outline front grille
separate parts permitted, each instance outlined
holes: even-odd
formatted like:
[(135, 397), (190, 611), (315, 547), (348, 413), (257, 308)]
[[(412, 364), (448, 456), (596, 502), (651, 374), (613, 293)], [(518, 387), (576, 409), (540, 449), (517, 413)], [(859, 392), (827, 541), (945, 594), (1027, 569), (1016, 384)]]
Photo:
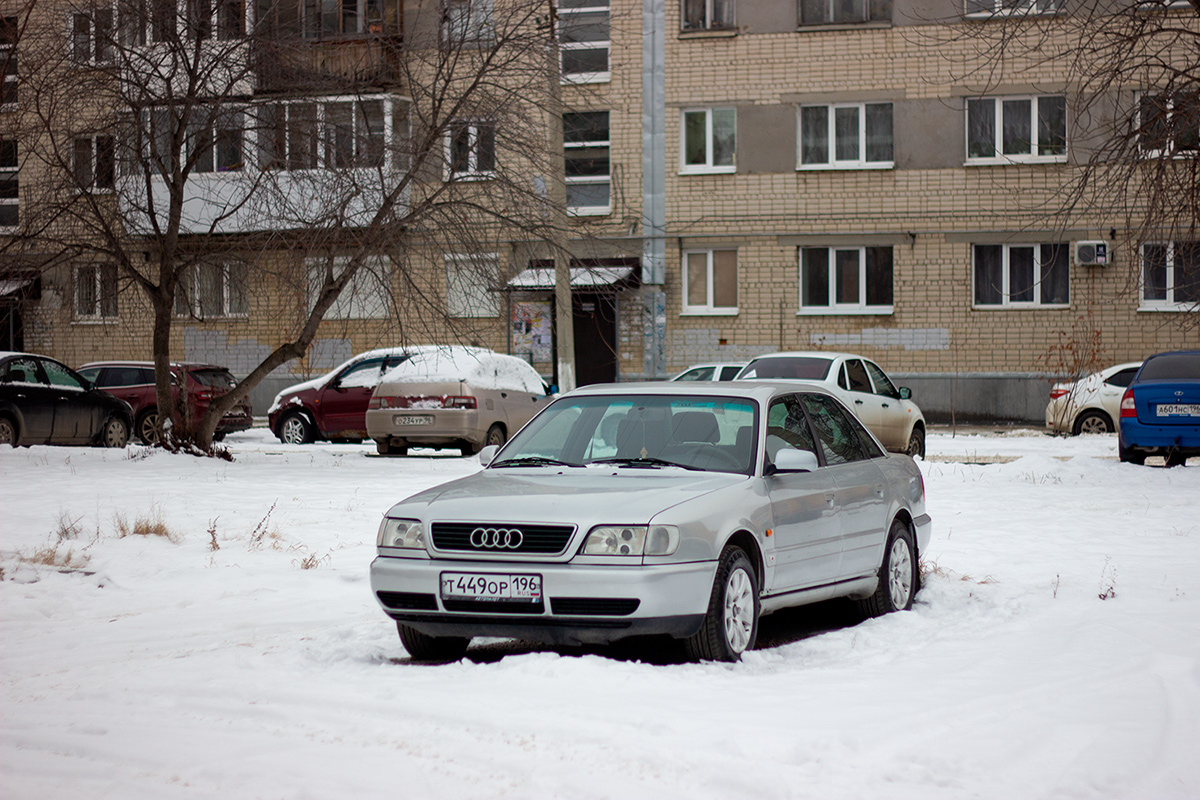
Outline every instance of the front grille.
[(376, 594), (381, 602), (386, 608), (413, 610), (437, 610), (436, 595), (419, 593), (381, 591)]
[[(514, 553), (551, 555), (563, 552), (574, 532), (574, 525), (539, 525), (515, 523), (466, 523), (434, 522), (431, 526), (432, 541), (436, 550), (502, 554)], [(520, 532), (519, 543), (515, 546), (501, 546), (496, 544), (506, 539), (510, 544), (516, 539), (515, 532)], [(472, 534), (478, 529), (487, 533), (475, 536), (476, 543), (483, 541), (483, 547), (472, 543)]]
[(559, 615), (599, 616), (624, 616), (634, 613), (640, 605), (640, 599), (604, 598), (550, 598), (552, 613)]
[(488, 601), (474, 600), (453, 600), (443, 599), (443, 605), (447, 611), (464, 612), (482, 614), (490, 613), (513, 614), (543, 614), (545, 609), (544, 603), (540, 601), (536, 602), (507, 600), (492, 600)]

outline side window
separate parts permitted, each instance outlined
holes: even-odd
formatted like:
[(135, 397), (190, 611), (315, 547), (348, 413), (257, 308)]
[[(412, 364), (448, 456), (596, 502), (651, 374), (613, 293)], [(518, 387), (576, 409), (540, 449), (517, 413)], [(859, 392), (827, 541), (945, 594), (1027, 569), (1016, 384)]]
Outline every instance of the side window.
[(78, 378), (69, 370), (64, 366), (56, 362), (43, 360), (42, 365), (48, 378), (50, 385), (81, 390), (86, 389)]
[(767, 463), (773, 463), (778, 452), (787, 449), (805, 450), (817, 454), (816, 446), (804, 414), (803, 408), (795, 396), (787, 396), (773, 401), (768, 412), (768, 424), (766, 442)]
[(384, 361), (381, 357), (376, 359), (368, 359), (345, 370), (338, 378), (337, 385), (341, 387), (373, 387), (378, 385), (382, 376), (382, 370)]
[(849, 416), (837, 403), (834, 399), (825, 395), (811, 395), (807, 394), (800, 397), (812, 420), (826, 464), (831, 465), (842, 464), (865, 459), (870, 456), (856, 427)]
[(845, 362), (846, 373), (849, 383), (848, 390), (859, 392), (872, 393), (872, 387), (865, 368), (862, 361), (858, 359), (852, 359)]
[(1104, 383), (1116, 387), (1128, 387), (1139, 369), (1138, 367), (1118, 371), (1109, 377)]
[(42, 384), (47, 383), (35, 359), (31, 358), (21, 358), (12, 360), (6, 365), (4, 374), (0, 376), (0, 381), (13, 383), (36, 384)]
[(865, 360), (862, 362), (871, 378), (875, 388), (875, 393), (881, 395), (894, 398), (899, 398), (899, 393), (895, 387), (883, 371), (877, 365), (872, 362)]

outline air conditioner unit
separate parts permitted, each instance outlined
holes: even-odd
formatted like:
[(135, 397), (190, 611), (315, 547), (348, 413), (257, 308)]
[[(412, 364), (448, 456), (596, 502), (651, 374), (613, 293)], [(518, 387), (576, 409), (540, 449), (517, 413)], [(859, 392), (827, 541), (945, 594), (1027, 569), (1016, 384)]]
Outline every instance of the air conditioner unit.
[(1076, 265), (1085, 266), (1107, 266), (1110, 262), (1110, 250), (1107, 242), (1098, 240), (1076, 241), (1074, 245), (1074, 261)]

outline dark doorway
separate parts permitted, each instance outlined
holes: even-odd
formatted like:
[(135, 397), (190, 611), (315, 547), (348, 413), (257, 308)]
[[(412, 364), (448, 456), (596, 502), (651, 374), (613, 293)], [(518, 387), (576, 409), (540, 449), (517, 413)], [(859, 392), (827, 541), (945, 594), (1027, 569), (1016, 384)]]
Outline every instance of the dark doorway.
[(617, 305), (615, 294), (573, 293), (573, 312), (576, 372), (576, 381), (579, 386), (597, 383), (614, 382), (617, 378)]

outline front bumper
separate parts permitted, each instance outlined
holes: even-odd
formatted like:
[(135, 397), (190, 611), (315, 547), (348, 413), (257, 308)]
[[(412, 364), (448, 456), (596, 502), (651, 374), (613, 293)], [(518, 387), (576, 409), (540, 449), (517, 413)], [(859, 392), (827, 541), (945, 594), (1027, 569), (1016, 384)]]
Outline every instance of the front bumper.
[[(602, 644), (637, 635), (690, 636), (699, 630), (707, 610), (717, 562), (691, 562), (678, 564), (610, 566), (530, 562), (472, 562), (399, 558), (379, 556), (372, 563), (370, 573), (372, 591), (385, 614), (429, 636), (465, 637), (484, 636), (525, 639), (550, 644)], [(538, 574), (542, 576), (542, 602), (516, 607), (482, 603), (478, 608), (462, 607), (448, 608), (440, 593), (440, 574), (445, 571), (484, 574)]]

